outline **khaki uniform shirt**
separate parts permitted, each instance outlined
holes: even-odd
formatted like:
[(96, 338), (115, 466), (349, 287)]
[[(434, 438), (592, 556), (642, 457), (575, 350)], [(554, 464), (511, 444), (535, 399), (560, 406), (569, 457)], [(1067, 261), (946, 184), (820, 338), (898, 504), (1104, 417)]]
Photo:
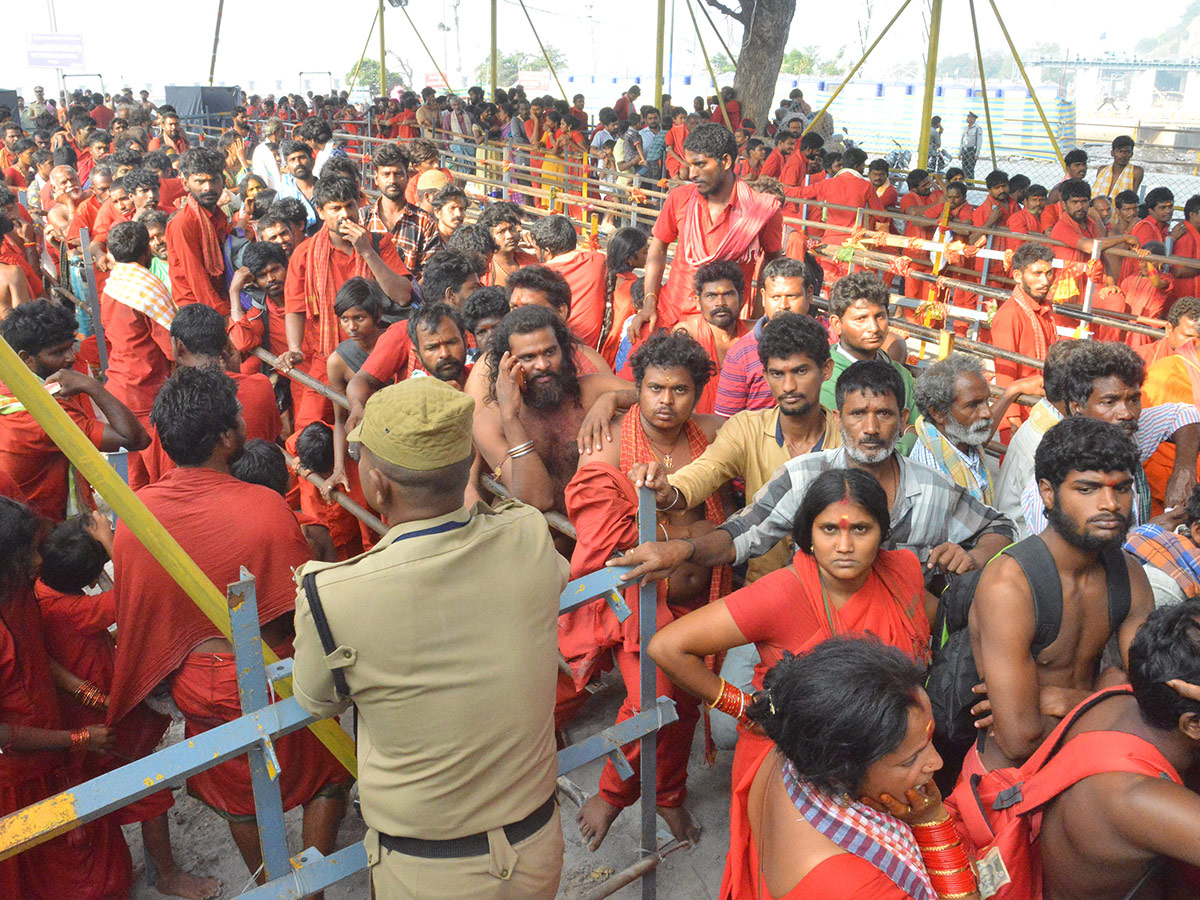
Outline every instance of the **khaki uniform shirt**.
[[(336, 699), (330, 667), (341, 667), (359, 713), (357, 753), (362, 813), (368, 827), (389, 835), (441, 840), (484, 832), (522, 819), (551, 797), (557, 777), (554, 730), (559, 595), (569, 578), (569, 563), (556, 553), (543, 516), (533, 507), (513, 502), (492, 509), (483, 504), (436, 518), (404, 523), (391, 529), (370, 552), (340, 563), (308, 563), (297, 572), (294, 691), (301, 706), (318, 717), (338, 714), (350, 704)], [(306, 572), (317, 572), (316, 584), (337, 649), (326, 657), (300, 580)]]
[[(668, 476), (669, 483), (680, 490), (688, 508), (701, 503), (724, 483), (736, 477), (744, 478), (746, 499), (751, 499), (791, 457), (783, 437), (778, 407), (741, 411), (725, 421), (710, 444), (697, 459)], [(788, 538), (779, 542), (765, 554), (749, 561), (746, 580), (749, 584), (770, 572), (789, 564), (793, 555)], [(837, 414), (825, 409), (825, 433), (814, 450), (827, 450), (842, 446)]]

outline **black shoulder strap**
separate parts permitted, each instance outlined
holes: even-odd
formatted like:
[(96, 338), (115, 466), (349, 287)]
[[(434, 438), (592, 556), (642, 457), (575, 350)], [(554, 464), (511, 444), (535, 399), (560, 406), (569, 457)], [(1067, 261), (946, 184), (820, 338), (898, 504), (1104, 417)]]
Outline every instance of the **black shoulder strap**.
[(1035, 633), (1030, 652), (1035, 658), (1056, 639), (1061, 627), (1063, 598), (1060, 578), (1053, 558), (1047, 546), (1038, 536), (1034, 535), (1007, 548), (1004, 552), (1017, 561), (1026, 577), (1035, 603)]
[(1106, 549), (1102, 554), (1102, 559), (1106, 572), (1106, 580), (1110, 629), (1110, 634), (1115, 634), (1129, 614), (1132, 600), (1128, 568), (1124, 551), (1119, 546)]
[[(315, 573), (308, 573), (303, 576), (302, 583), (319, 637), (326, 657), (338, 647), (333, 638), (315, 582)], [(335, 694), (339, 700), (348, 698), (350, 693), (344, 671), (339, 668), (330, 669), (335, 690)]]

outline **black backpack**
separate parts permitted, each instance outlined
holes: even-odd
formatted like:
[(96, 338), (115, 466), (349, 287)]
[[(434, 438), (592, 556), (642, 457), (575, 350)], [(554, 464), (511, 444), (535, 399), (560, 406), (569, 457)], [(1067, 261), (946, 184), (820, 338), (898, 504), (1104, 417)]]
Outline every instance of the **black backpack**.
[[(983, 570), (978, 569), (951, 580), (940, 599), (933, 627), (933, 656), (926, 683), (935, 722), (935, 735), (939, 748), (965, 753), (980, 735), (970, 710), (982, 698), (971, 691), (980, 679), (973, 656), (968, 627), (968, 614)], [(1035, 606), (1035, 633), (1029, 652), (1035, 658), (1057, 638), (1061, 625), (1063, 601), (1061, 583), (1052, 555), (1042, 540), (1035, 535), (1002, 550), (1019, 564), (1031, 589)], [(1110, 548), (1101, 555), (1106, 574), (1110, 631), (1114, 633), (1127, 616), (1131, 605), (1131, 592), (1126, 561), (1120, 548)]]

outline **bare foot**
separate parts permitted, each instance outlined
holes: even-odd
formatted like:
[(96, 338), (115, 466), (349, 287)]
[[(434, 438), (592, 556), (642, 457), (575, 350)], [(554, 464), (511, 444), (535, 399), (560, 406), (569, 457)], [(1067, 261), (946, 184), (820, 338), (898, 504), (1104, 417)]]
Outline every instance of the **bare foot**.
[(162, 894), (186, 898), (186, 900), (210, 900), (219, 896), (221, 889), (221, 883), (217, 878), (195, 876), (177, 867), (172, 874), (159, 874), (155, 882), (155, 888)]
[(598, 849), (606, 836), (613, 822), (621, 812), (620, 808), (610, 804), (599, 795), (590, 797), (581, 807), (576, 817), (581, 835), (586, 842), (589, 850), (593, 852)]
[(673, 836), (680, 841), (688, 841), (694, 846), (698, 844), (702, 828), (692, 817), (685, 807), (669, 807), (657, 806), (657, 812), (667, 824)]

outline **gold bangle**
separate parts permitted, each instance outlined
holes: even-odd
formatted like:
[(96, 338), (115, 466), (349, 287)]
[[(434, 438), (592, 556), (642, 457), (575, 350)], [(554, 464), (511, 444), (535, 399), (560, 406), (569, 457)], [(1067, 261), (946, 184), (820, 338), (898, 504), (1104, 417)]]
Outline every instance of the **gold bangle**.
[(942, 852), (962, 845), (961, 839), (952, 842), (940, 845), (930, 846), (923, 846), (918, 843), (918, 848), (922, 853), (929, 852)]
[(971, 868), (969, 864), (959, 868), (951, 870), (940, 870), (928, 868), (925, 870), (929, 875), (948, 876), (958, 874), (968, 870)]
[(705, 701), (708, 707), (714, 709), (720, 701), (725, 689), (726, 683), (725, 678), (720, 678), (721, 684), (715, 699), (711, 701)]
[(913, 830), (932, 828), (943, 825), (951, 821), (951, 817), (946, 813), (944, 817), (935, 821), (908, 826)]

